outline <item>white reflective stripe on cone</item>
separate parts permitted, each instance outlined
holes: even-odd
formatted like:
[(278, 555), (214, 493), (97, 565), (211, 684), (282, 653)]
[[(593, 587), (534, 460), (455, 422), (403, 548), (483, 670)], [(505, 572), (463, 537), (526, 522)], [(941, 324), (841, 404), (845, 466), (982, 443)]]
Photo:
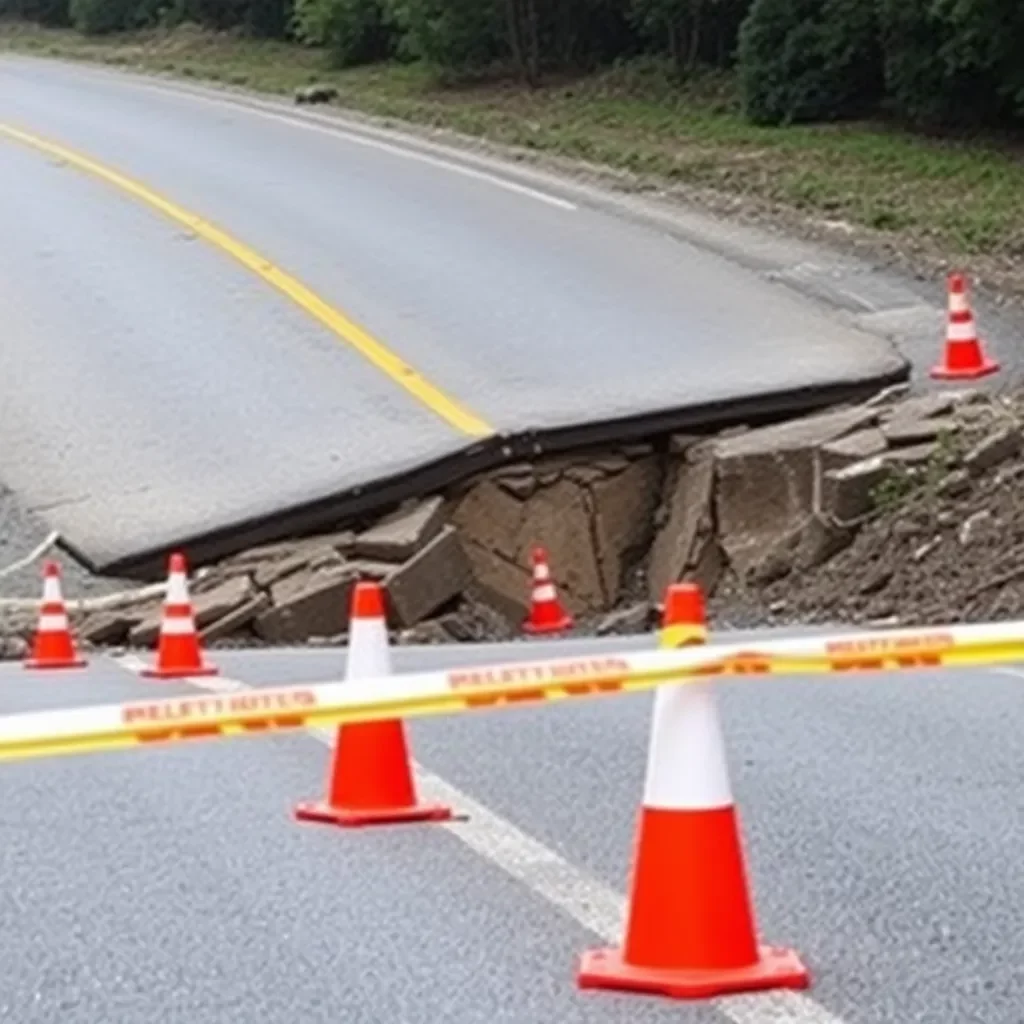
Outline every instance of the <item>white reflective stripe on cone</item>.
[(162, 633), (168, 635), (187, 635), (195, 632), (196, 628), (193, 619), (191, 615), (182, 616), (176, 615), (168, 615), (162, 620), (161, 629)]
[(165, 603), (170, 604), (188, 604), (189, 598), (185, 576), (179, 573), (171, 573), (168, 579), (167, 591), (166, 596)]
[(950, 324), (947, 336), (950, 341), (972, 341), (976, 340), (976, 333), (973, 321), (963, 323), (959, 323), (955, 322)]
[(969, 310), (969, 303), (965, 294), (960, 292), (954, 292), (950, 293), (949, 310), (956, 313), (967, 311)]
[(43, 604), (62, 603), (62, 597), (59, 579), (55, 576), (44, 576), (43, 593)]
[(535, 567), (534, 574), (534, 581), (538, 583), (542, 583), (550, 580), (550, 572), (546, 563), (540, 563)]
[(377, 678), (391, 675), (392, 671), (388, 636), (385, 620), (378, 617), (369, 618), (353, 617), (350, 621), (350, 625), (346, 671), (346, 678)]
[(554, 585), (550, 583), (534, 587), (534, 600), (540, 602), (547, 602), (556, 600), (556, 593)]
[(45, 614), (40, 616), (38, 629), (43, 632), (54, 632), (67, 630), (69, 627), (67, 616), (63, 614)]
[(713, 689), (710, 684), (696, 683), (660, 687), (655, 694), (647, 771), (644, 794), (644, 806), (649, 809), (686, 810), (707, 810), (733, 806), (733, 801), (725, 752)]

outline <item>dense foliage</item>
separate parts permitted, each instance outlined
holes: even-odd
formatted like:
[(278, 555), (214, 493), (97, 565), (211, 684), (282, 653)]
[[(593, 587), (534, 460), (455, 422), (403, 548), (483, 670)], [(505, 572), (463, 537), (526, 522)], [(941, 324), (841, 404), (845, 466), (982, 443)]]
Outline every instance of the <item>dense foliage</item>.
[(84, 33), (99, 34), (188, 21), (216, 29), (232, 29), (324, 48), (335, 66), (342, 67), (388, 59), (421, 60), (450, 76), (503, 67), (531, 86), (552, 73), (585, 71), (617, 60), (652, 53), (670, 57), (680, 76), (702, 67), (737, 67), (745, 109), (751, 119), (766, 125), (883, 113), (929, 127), (983, 123), (1013, 128), (1024, 125), (1024, 0), (0, 0), (0, 12), (50, 25), (71, 25)]

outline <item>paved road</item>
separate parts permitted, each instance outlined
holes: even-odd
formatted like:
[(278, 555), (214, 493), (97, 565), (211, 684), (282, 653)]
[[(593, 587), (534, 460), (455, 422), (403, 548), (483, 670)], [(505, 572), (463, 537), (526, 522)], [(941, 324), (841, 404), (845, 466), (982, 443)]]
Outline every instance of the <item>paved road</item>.
[[(614, 934), (646, 748), (649, 696), (415, 723), (411, 733), (426, 790), (453, 799), (470, 817), (451, 826), (346, 834), (292, 823), (291, 803), (319, 793), (328, 751), (305, 735), (3, 766), (0, 1015), (23, 1024), (293, 1022), (584, 1022), (588, 1024), (677, 1021), (689, 1024), (910, 1024), (940, 1021), (1016, 1024), (1024, 994), (1020, 916), (1022, 813), (1017, 716), (1021, 676), (976, 672), (823, 684), (789, 681), (721, 687), (721, 699), (764, 935), (799, 947), (815, 972), (814, 990), (789, 1002), (757, 997), (700, 1007), (575, 992), (574, 955)], [(188, 686), (144, 683), (113, 664), (98, 663), (79, 676), (27, 677), (16, 665), (0, 669), (0, 712), (184, 692)], [(217, 652), (224, 672), (256, 686), (334, 678), (343, 667), (342, 651)], [(517, 649), (446, 649), (441, 656), (489, 660), (524, 652)], [(399, 651), (399, 668), (423, 667), (439, 657), (437, 649)]]
[(3, 480), (45, 516), (88, 561), (102, 568), (274, 513), (301, 507), (324, 519), (336, 514), (318, 501), (388, 484), (428, 464), (447, 477), (466, 472), (470, 448), (498, 457), (506, 437), (594, 430), (602, 424), (664, 416), (676, 422), (740, 401), (800, 404), (821, 400), (824, 389), (858, 386), (899, 375), (906, 366), (889, 343), (845, 325), (780, 285), (648, 226), (459, 162), (293, 117), (288, 107), (254, 107), (75, 67), (5, 57), (0, 63), (0, 195), (19, 198), (5, 205), (0, 285), (5, 361), (0, 393)]

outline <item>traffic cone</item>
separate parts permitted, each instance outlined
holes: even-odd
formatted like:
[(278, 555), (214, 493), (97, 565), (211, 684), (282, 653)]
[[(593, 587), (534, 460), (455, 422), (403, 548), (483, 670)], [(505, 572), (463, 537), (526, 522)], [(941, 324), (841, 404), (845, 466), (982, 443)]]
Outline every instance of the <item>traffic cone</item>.
[(966, 379), (975, 379), (997, 372), (1001, 366), (985, 354), (983, 344), (978, 336), (968, 297), (965, 276), (955, 272), (948, 278), (948, 302), (947, 333), (943, 361), (931, 369), (932, 378), (945, 380)]
[(573, 618), (560, 602), (555, 584), (552, 580), (546, 549), (538, 546), (533, 550), (532, 557), (533, 568), (530, 613), (523, 626), (524, 631), (530, 634), (539, 634), (560, 632), (570, 628), (573, 624)]
[[(451, 809), (442, 805), (418, 803), (403, 722), (394, 721), (344, 724), (338, 728), (328, 781), (328, 796), (325, 802), (299, 804), (294, 811), (296, 819), (349, 827), (379, 824), (445, 821), (452, 817)], [(346, 680), (385, 677), (392, 673), (383, 597), (379, 583), (358, 582), (352, 594)]]
[[(659, 687), (655, 699), (643, 804), (639, 817), (624, 943), (621, 948), (589, 951), (582, 956), (577, 977), (579, 988), (602, 988), (694, 999), (776, 988), (806, 989), (810, 976), (795, 952), (758, 944), (736, 813), (712, 685), (696, 681)], [(707, 627), (701, 593), (691, 583), (670, 587), (666, 596), (661, 646), (703, 642)]]
[(30, 669), (55, 669), (78, 668), (87, 665), (86, 659), (79, 657), (75, 649), (61, 587), (59, 565), (55, 562), (49, 561), (44, 564), (43, 594), (39, 618), (31, 652), (24, 662), (24, 667)]
[(216, 675), (219, 671), (216, 666), (204, 663), (187, 584), (187, 570), (184, 556), (180, 552), (170, 555), (168, 579), (158, 643), (158, 653), (156, 665), (142, 670), (141, 674), (145, 677), (167, 679)]

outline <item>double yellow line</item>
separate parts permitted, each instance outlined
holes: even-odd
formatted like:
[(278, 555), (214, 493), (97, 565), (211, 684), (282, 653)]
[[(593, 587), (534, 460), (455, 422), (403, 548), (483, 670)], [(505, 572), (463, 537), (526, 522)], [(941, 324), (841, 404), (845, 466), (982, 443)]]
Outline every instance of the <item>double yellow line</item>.
[(428, 381), (424, 376), (385, 345), (291, 275), (276, 266), (268, 259), (203, 218), (187, 210), (141, 183), (74, 150), (0, 122), (1, 136), (59, 160), (114, 187), (183, 226), (239, 263), (293, 302), (329, 330), (339, 340), (353, 349), (456, 431), (473, 438), (486, 438), (495, 433), (489, 424)]

